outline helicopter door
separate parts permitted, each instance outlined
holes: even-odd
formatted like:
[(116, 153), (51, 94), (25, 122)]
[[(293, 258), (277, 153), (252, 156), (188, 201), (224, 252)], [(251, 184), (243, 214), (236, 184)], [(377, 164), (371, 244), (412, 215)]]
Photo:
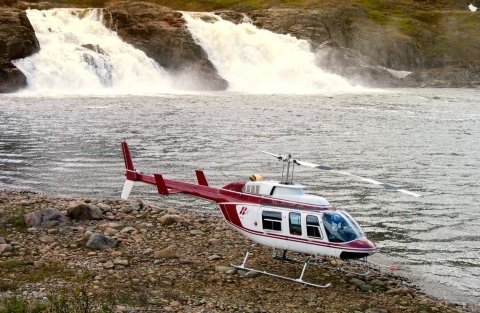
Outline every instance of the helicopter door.
[(318, 216), (314, 215), (308, 215), (307, 214), (306, 219), (307, 236), (312, 239), (316, 239), (320, 240), (324, 238), (322, 233)]
[(289, 231), (291, 235), (299, 236), (303, 235), (302, 234), (301, 213), (294, 212), (290, 212), (289, 215)]

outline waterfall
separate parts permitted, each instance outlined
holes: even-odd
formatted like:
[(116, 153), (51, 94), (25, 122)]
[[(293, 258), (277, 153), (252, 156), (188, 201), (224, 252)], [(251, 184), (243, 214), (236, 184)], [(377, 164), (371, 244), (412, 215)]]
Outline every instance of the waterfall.
[(141, 51), (122, 41), (116, 33), (102, 25), (103, 13), (102, 9), (53, 9), (48, 11), (27, 10), (27, 15), (34, 29), (41, 48), (40, 52), (29, 57), (15, 61), (15, 65), (24, 72), (27, 77), (29, 86), (25, 93), (58, 94), (152, 94), (168, 92), (172, 91), (172, 81), (167, 72)]
[[(27, 10), (27, 15), (34, 29), (41, 47), (40, 52), (26, 58), (14, 61), (15, 65), (28, 77), (28, 88), (22, 92), (28, 94), (75, 95), (151, 95), (167, 93), (185, 93), (178, 84), (179, 78), (166, 72), (163, 68), (143, 52), (122, 41), (115, 32), (103, 25), (103, 9), (53, 9), (45, 11)], [(257, 28), (249, 23), (234, 24), (210, 13), (183, 13), (188, 28), (195, 39), (205, 50), (221, 76), (229, 82), (229, 91), (252, 93), (270, 93), (293, 94), (356, 91), (364, 89), (353, 86), (340, 76), (328, 73), (315, 65), (315, 57), (307, 41)]]
[(267, 30), (257, 28), (249, 23), (234, 24), (210, 13), (194, 13), (184, 12), (188, 27), (194, 38), (206, 51), (210, 60), (215, 66), (222, 77), (228, 81), (230, 86), (229, 90), (234, 91), (254, 93), (290, 93), (297, 94), (336, 91), (354, 91), (364, 90), (360, 87), (354, 87), (341, 76), (325, 72), (315, 64), (315, 57), (308, 42), (289, 35), (276, 34)]

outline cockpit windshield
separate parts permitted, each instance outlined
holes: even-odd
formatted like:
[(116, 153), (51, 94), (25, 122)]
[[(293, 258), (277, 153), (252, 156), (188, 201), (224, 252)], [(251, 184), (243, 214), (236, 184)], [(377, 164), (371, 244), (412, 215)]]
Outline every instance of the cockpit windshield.
[(323, 222), (327, 236), (330, 242), (347, 242), (363, 237), (364, 235), (363, 231), (361, 230), (359, 226), (348, 213), (341, 211), (334, 212), (327, 212), (323, 214)]

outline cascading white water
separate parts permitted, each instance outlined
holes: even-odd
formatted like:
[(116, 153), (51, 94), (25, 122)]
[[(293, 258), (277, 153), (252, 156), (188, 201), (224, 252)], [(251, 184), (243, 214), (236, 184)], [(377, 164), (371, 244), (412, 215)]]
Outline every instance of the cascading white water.
[(267, 30), (260, 29), (249, 23), (234, 24), (210, 13), (196, 13), (184, 12), (188, 27), (194, 38), (206, 51), (210, 60), (216, 67), (220, 75), (229, 82), (229, 90), (242, 92), (263, 93), (292, 93), (297, 94), (336, 91), (344, 91), (363, 90), (363, 88), (353, 86), (340, 76), (325, 72), (315, 64), (315, 56), (312, 52), (307, 41), (298, 39), (292, 36), (273, 33)]
[[(41, 47), (40, 52), (29, 57), (14, 62), (27, 76), (29, 86), (24, 92), (28, 94), (78, 95), (107, 94), (153, 94), (186, 92), (179, 90), (178, 80), (164, 70), (153, 60), (147, 57), (145, 53), (122, 41), (116, 33), (103, 25), (103, 9), (53, 9), (48, 11), (27, 10), (27, 15), (33, 26)], [(336, 91), (360, 91), (362, 87), (354, 87), (341, 77), (324, 71), (315, 65), (315, 56), (311, 51), (308, 42), (286, 35), (282, 35), (259, 29), (248, 23), (236, 25), (212, 14), (204, 13), (184, 13), (188, 27), (194, 38), (207, 52), (209, 57), (221, 76), (229, 82), (229, 90), (250, 93), (272, 93), (297, 94)], [(211, 22), (204, 21), (201, 17), (208, 17)]]
[(27, 58), (15, 61), (15, 65), (26, 74), (29, 86), (26, 92), (53, 94), (151, 94), (168, 92), (172, 91), (172, 81), (167, 72), (141, 51), (122, 41), (115, 32), (111, 31), (102, 24), (102, 9), (53, 9), (47, 11), (27, 10), (27, 15), (34, 29), (41, 47), (40, 52)]

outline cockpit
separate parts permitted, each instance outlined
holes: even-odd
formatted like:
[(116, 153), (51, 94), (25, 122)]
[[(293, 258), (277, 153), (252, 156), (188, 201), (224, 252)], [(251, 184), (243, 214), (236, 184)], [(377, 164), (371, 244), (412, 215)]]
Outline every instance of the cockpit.
[(358, 224), (349, 214), (344, 211), (338, 210), (334, 212), (325, 212), (323, 215), (323, 222), (328, 240), (331, 242), (338, 242), (336, 243), (348, 242), (365, 236), (363, 232)]

